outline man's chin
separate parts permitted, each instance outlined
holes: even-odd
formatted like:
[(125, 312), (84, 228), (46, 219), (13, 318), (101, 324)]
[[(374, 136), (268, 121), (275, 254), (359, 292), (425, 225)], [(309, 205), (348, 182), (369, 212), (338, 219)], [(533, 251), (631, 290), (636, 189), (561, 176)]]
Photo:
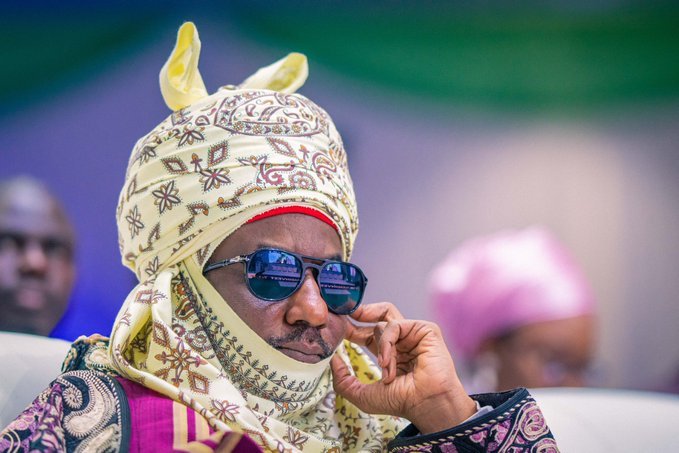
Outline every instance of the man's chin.
[(56, 312), (57, 304), (61, 305), (56, 299), (47, 295), (42, 291), (37, 290), (30, 288), (22, 288), (9, 294), (0, 314), (0, 330), (46, 336), (48, 336), (61, 317), (65, 309), (60, 312)]

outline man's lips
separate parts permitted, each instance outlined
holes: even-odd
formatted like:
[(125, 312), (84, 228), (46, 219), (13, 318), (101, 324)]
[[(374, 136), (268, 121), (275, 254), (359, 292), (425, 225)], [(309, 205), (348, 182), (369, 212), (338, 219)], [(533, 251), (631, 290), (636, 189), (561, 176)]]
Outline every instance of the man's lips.
[(324, 340), (318, 328), (299, 324), (293, 330), (286, 335), (279, 337), (271, 337), (267, 341), (270, 345), (290, 357), (296, 360), (307, 363), (316, 363), (330, 356), (333, 351), (332, 347)]
[(46, 302), (46, 297), (44, 291), (44, 289), (36, 285), (21, 285), (16, 290), (16, 294), (17, 308), (30, 311), (44, 309)]
[(322, 360), (326, 356), (323, 350), (320, 346), (308, 345), (303, 345), (287, 344), (285, 345), (276, 346), (276, 349), (288, 356), (296, 360), (307, 363), (316, 363)]

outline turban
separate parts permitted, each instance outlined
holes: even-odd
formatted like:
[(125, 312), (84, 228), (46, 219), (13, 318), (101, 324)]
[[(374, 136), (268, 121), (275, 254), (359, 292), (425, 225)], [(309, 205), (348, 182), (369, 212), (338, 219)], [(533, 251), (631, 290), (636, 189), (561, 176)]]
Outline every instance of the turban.
[(321, 107), (293, 91), (303, 84), (308, 72), (306, 57), (295, 53), (259, 71), (238, 86), (225, 86), (208, 96), (197, 68), (200, 43), (196, 29), (190, 22), (180, 29), (174, 52), (161, 71), (161, 88), (167, 104), (176, 111), (137, 143), (129, 160), (124, 187), (120, 195), (117, 211), (119, 242), (124, 264), (133, 270), (141, 282), (196, 252), (201, 263), (210, 256), (216, 239), (223, 238), (251, 218), (275, 207), (299, 205), (318, 210), (328, 216), (340, 234), (345, 258), (350, 256), (358, 228), (356, 201), (341, 138), (328, 114)]
[(570, 255), (549, 232), (538, 226), (521, 231), (507, 231), (486, 237), (471, 239), (453, 251), (433, 272), (430, 282), (430, 300), (437, 317), (455, 353), (464, 360), (470, 360), (478, 350), (484, 340), (495, 338), (522, 326), (538, 322), (562, 319), (592, 314), (594, 310), (594, 301), (590, 287)]
[[(134, 271), (140, 281), (124, 302), (112, 330), (105, 366), (126, 377), (192, 408), (218, 432), (246, 432), (264, 451), (345, 451), (344, 439), (350, 439), (353, 450), (381, 449), (402, 425), (395, 417), (367, 415), (333, 393), (329, 358), (315, 364), (300, 363), (271, 347), (242, 321), (200, 272), (217, 245), (246, 222), (277, 212), (309, 212), (331, 224), (339, 234), (345, 260), (351, 254), (358, 227), (356, 203), (342, 141), (329, 115), (312, 101), (293, 92), (303, 84), (308, 74), (306, 57), (295, 53), (257, 72), (239, 85), (227, 85), (209, 96), (198, 71), (200, 41), (194, 25), (186, 22), (179, 31), (176, 45), (160, 76), (161, 91), (173, 114), (137, 142), (130, 158), (117, 209), (119, 243), (124, 264)], [(363, 381), (379, 379), (379, 370), (358, 346), (345, 341), (337, 351)]]

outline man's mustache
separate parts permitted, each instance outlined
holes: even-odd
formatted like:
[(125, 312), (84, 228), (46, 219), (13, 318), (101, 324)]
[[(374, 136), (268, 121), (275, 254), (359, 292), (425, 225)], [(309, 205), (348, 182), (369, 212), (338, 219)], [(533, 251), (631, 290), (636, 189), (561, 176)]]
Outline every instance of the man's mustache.
[(268, 344), (277, 349), (291, 342), (300, 342), (315, 343), (319, 345), (323, 351), (321, 358), (324, 359), (331, 356), (333, 352), (333, 348), (324, 341), (318, 329), (307, 325), (298, 325), (287, 335), (280, 337), (270, 337), (267, 341)]

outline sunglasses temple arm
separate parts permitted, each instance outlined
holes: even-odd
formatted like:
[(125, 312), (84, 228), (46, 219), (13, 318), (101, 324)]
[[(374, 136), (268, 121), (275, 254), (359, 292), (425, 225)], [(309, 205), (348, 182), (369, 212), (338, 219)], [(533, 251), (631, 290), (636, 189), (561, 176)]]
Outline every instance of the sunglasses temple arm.
[(206, 266), (203, 270), (203, 275), (204, 275), (211, 271), (233, 264), (242, 262), (246, 262), (248, 260), (248, 256), (242, 255), (233, 258), (221, 261), (216, 262)]

